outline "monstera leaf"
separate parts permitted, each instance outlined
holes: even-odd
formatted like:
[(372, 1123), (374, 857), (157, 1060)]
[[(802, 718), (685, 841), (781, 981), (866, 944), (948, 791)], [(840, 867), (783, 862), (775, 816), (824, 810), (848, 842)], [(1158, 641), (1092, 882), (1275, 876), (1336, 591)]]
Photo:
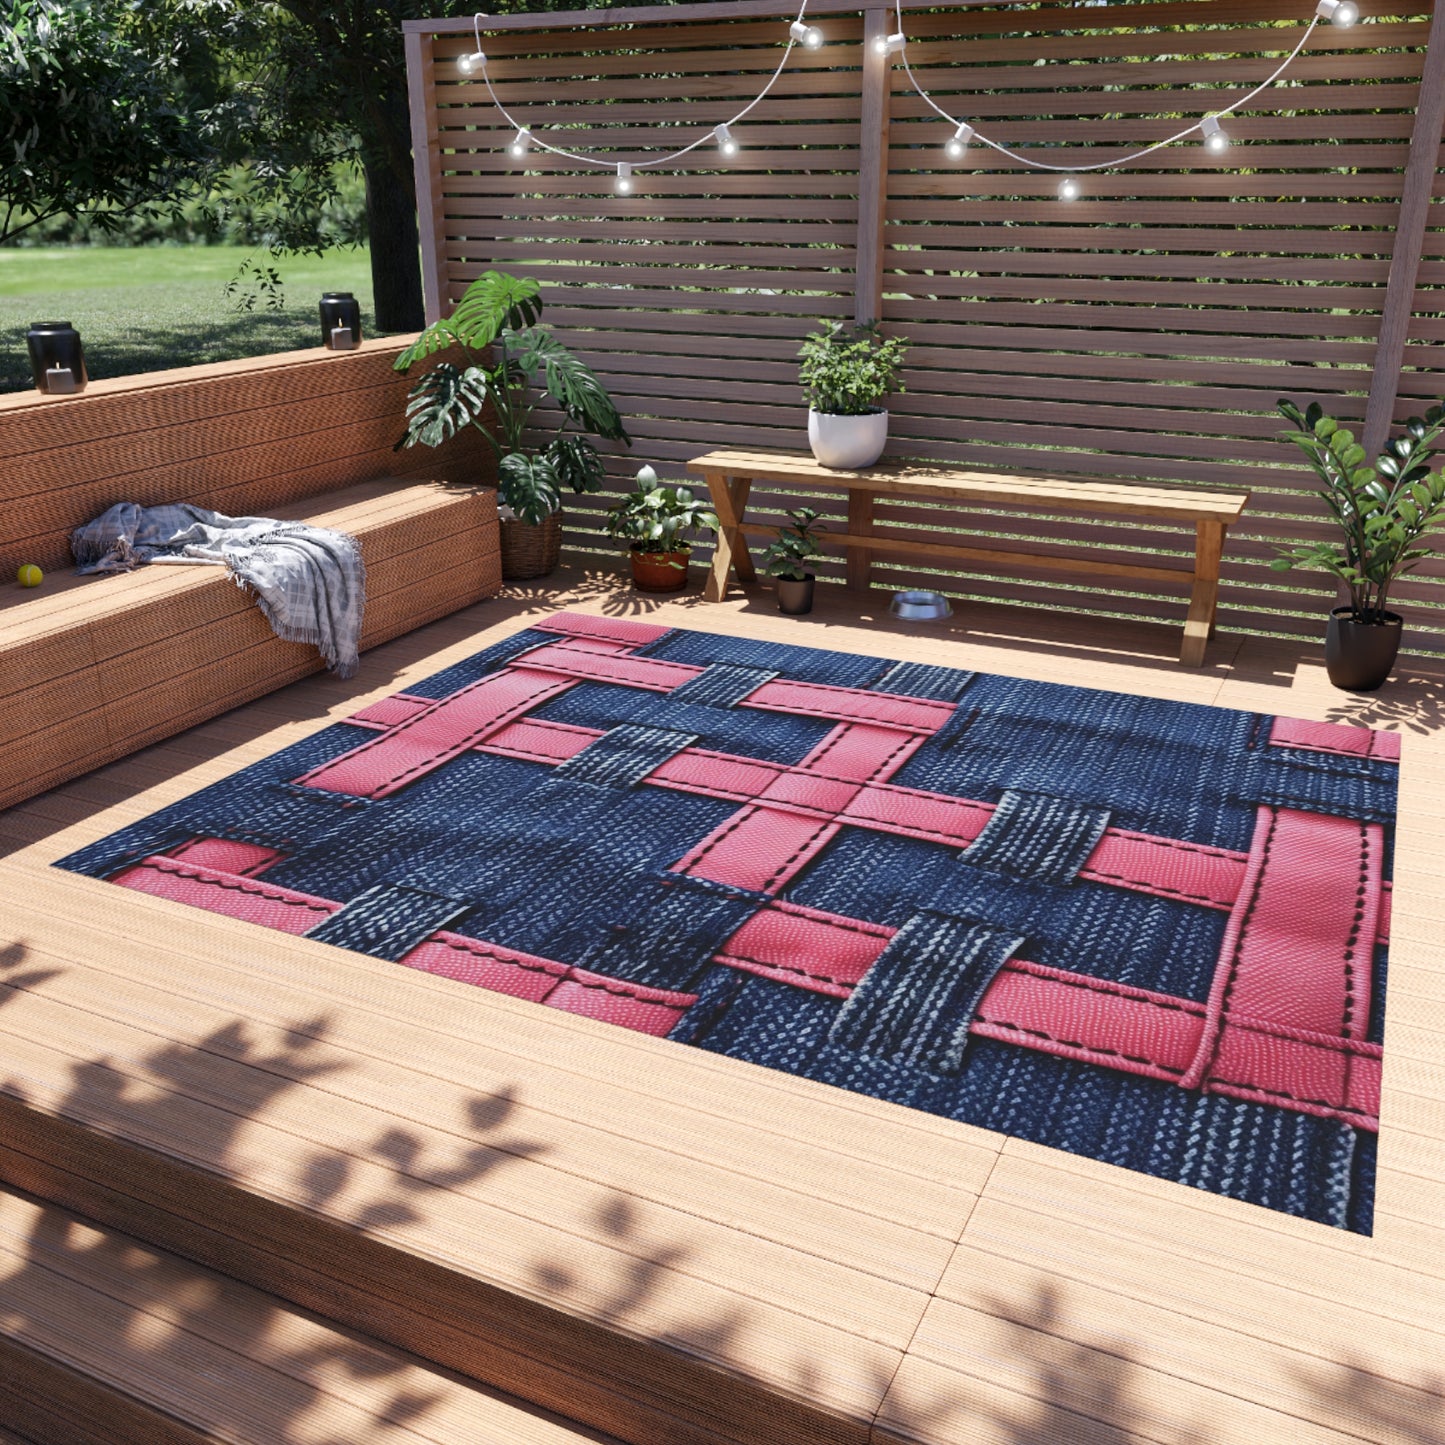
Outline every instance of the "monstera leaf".
[(563, 435), (555, 438), (548, 448), (546, 454), (559, 481), (576, 493), (596, 492), (606, 479), (602, 457), (592, 442), (585, 437), (574, 435)]
[(510, 360), (531, 383), (540, 375), (545, 390), (564, 410), (572, 421), (606, 439), (618, 439), (630, 443), (619, 414), (602, 384), (589, 367), (546, 331), (534, 330), (518, 334), (509, 331), (504, 338)]
[(441, 362), (430, 371), (412, 388), (406, 411), (408, 427), (394, 449), (416, 445), (437, 446), (448, 440), (459, 430), (480, 417), (490, 395), (491, 379), (485, 371), (473, 366), (463, 370), (448, 362)]
[(561, 495), (558, 475), (551, 457), (545, 453), (537, 457), (520, 451), (504, 456), (499, 463), (498, 478), (499, 497), (521, 520), (531, 523), (541, 523), (560, 507)]
[(544, 307), (537, 281), (490, 270), (473, 282), (448, 319), (432, 323), (393, 363), (396, 370), (405, 371), (418, 360), (459, 343), (472, 350), (483, 350), (505, 329), (522, 333), (536, 324)]

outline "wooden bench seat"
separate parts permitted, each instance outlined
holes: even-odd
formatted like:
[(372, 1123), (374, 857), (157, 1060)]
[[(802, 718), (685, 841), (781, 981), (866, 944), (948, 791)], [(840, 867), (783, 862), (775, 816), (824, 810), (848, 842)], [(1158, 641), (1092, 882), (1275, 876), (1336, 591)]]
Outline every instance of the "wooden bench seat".
[[(0, 594), (0, 808), (9, 805), (322, 668), (316, 648), (278, 640), (252, 599), (222, 567), (165, 565), (94, 577), (51, 576), (39, 592), (7, 587)], [(366, 564), (368, 597), (362, 640), (364, 650), (497, 592), (501, 583), (495, 493), (383, 478), (272, 509), (274, 515), (328, 526), (357, 537)]]
[[(825, 542), (847, 548), (847, 580), (851, 588), (868, 588), (873, 554), (883, 552), (983, 563), (988, 567), (1025, 565), (1088, 575), (1188, 585), (1190, 598), (1180, 659), (1186, 665), (1200, 665), (1214, 625), (1221, 555), (1228, 526), (1239, 520), (1249, 495), (1133, 484), (1125, 481), (1026, 476), (935, 468), (905, 461), (852, 472), (823, 468), (807, 454), (748, 450), (717, 450), (692, 459), (688, 467), (705, 478), (721, 526), (705, 595), (710, 602), (723, 599), (732, 569), (745, 584), (756, 577), (745, 537), (775, 535), (775, 529), (743, 520), (753, 482), (848, 493), (848, 531), (825, 533)], [(1017, 547), (999, 548), (878, 532), (873, 523), (873, 499), (880, 496), (993, 505), (1026, 506), (1042, 512), (1146, 519), (1192, 524), (1195, 530), (1194, 568), (1064, 556)]]
[(618, 1445), (611, 1439), (451, 1373), (380, 1341), (339, 1327), (262, 1291), (11, 1189), (0, 1188), (0, 1421), (36, 1445), (185, 1445), (206, 1440), (252, 1445), (309, 1440), (372, 1445)]

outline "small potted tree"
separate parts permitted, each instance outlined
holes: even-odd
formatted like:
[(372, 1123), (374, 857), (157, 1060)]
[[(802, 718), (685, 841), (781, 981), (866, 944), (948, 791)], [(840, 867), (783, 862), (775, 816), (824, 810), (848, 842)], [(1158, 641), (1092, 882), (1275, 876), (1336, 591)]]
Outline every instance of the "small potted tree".
[[(630, 443), (619, 414), (597, 376), (538, 322), (544, 307), (537, 282), (490, 270), (472, 282), (449, 319), (431, 324), (395, 361), (400, 372), (441, 350), (459, 346), (467, 358), (465, 366), (443, 359), (422, 376), (409, 395), (406, 431), (396, 446), (440, 445), (466, 425), (477, 428), (497, 456), (503, 575), (513, 579), (547, 575), (556, 565), (560, 548), (562, 492), (595, 492), (605, 479), (602, 459), (590, 436)], [(547, 428), (533, 417), (544, 393), (562, 412)]]
[(891, 393), (905, 390), (897, 375), (907, 348), (902, 338), (883, 338), (876, 323), (852, 327), (834, 321), (808, 337), (799, 354), (801, 358), (800, 378), (809, 400), (808, 436), (813, 453), (820, 466), (840, 470), (855, 470), (872, 465), (882, 453), (887, 440), (888, 414), (882, 403)]
[(717, 530), (718, 520), (713, 510), (685, 487), (660, 485), (656, 470), (647, 464), (637, 472), (637, 488), (608, 511), (605, 524), (608, 535), (628, 543), (634, 585), (639, 591), (661, 593), (681, 591), (687, 584), (687, 571), (691, 548), (687, 535)]
[(823, 529), (817, 522), (818, 513), (811, 508), (803, 507), (788, 512), (792, 525), (780, 528), (776, 537), (769, 545), (763, 558), (765, 572), (776, 580), (776, 593), (780, 612), (790, 615), (801, 615), (811, 612), (816, 576), (810, 564), (822, 551), (819, 534)]
[(1303, 412), (1293, 402), (1281, 398), (1277, 407), (1294, 428), (1283, 435), (1301, 447), (1324, 486), (1318, 494), (1341, 529), (1340, 541), (1321, 541), (1286, 549), (1271, 564), (1276, 571), (1301, 566), (1322, 568), (1334, 574), (1347, 587), (1350, 601), (1331, 610), (1326, 639), (1326, 669), (1333, 685), (1349, 691), (1374, 691), (1386, 680), (1394, 663), (1401, 637), (1402, 618), (1386, 608), (1391, 584), (1430, 554), (1430, 547), (1418, 545), (1427, 534), (1445, 525), (1445, 475), (1431, 470), (1430, 458), (1445, 423), (1445, 406), (1433, 405), (1423, 418), (1410, 418), (1403, 436), (1393, 439), (1372, 464), (1352, 433), (1313, 403)]

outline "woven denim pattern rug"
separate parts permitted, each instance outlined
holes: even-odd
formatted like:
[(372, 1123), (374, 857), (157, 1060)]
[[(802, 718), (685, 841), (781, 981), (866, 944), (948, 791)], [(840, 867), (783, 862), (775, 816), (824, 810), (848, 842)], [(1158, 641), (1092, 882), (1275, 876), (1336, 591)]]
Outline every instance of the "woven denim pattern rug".
[(1371, 1229), (1398, 738), (1388, 734), (562, 612), (62, 861), (59, 866), (174, 900), (1365, 1234)]

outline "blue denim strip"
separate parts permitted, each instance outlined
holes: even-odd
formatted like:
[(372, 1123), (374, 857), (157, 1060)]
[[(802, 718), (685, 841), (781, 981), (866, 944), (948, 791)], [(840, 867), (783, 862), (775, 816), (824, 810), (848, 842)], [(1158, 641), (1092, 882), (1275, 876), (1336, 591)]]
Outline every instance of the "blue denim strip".
[(661, 728), (624, 724), (611, 729), (558, 767), (553, 774), (554, 779), (626, 790), (639, 784), (660, 765), (697, 741), (697, 735)]
[(307, 937), (390, 961), (399, 959), (434, 932), (457, 920), (468, 909), (465, 902), (423, 890), (391, 884), (377, 884), (355, 897), (340, 910), (309, 931)]
[(779, 675), (777, 671), (723, 663), (715, 663), (708, 666), (699, 674), (674, 690), (669, 696), (673, 701), (722, 708), (732, 708), (763, 684), (774, 679)]
[(990, 821), (978, 838), (963, 851), (962, 860), (970, 865), (1023, 880), (1063, 886), (1072, 882), (1109, 825), (1109, 810), (1083, 805), (1048, 794), (1005, 790)]
[(685, 992), (695, 983), (725, 940), (768, 900), (762, 894), (668, 872), (649, 881), (631, 898), (625, 921), (616, 921), (607, 929), (607, 936), (595, 943), (578, 962), (583, 968), (656, 988)]
[(1272, 747), (1254, 752), (1242, 760), (1230, 782), (1230, 792), (1244, 802), (1304, 810), (1389, 825), (1395, 820), (1398, 765), (1377, 760), (1332, 757), (1326, 754), (1305, 754)]
[(956, 1075), (961, 1071), (971, 1023), (982, 996), (1001, 966), (1021, 947), (1024, 938), (993, 929), (971, 919), (924, 910), (914, 914), (897, 933), (844, 1004), (829, 1034), (830, 1043), (939, 1075)]
[(915, 662), (897, 662), (888, 668), (871, 686), (874, 691), (956, 703), (977, 674), (974, 672)]

